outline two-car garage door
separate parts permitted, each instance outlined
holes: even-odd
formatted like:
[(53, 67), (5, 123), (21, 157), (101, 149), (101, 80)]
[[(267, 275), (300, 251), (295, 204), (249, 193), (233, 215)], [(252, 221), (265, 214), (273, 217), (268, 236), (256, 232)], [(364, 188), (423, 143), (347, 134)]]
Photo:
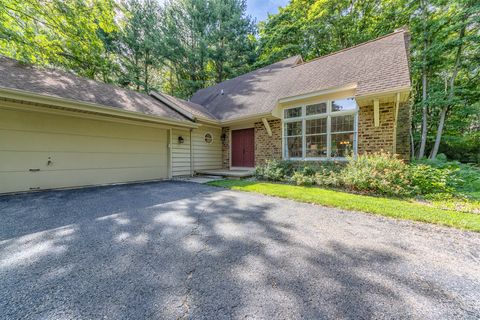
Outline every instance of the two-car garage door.
[(168, 168), (167, 129), (114, 122), (75, 116), (9, 109), (0, 107), (0, 193), (102, 184), (168, 178)]

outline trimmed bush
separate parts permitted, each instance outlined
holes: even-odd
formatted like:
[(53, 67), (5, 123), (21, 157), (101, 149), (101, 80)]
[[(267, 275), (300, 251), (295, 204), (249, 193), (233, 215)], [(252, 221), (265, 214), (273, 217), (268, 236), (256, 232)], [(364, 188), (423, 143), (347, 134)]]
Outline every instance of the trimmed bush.
[(412, 193), (408, 173), (408, 167), (403, 161), (388, 153), (379, 153), (359, 155), (356, 159), (351, 157), (348, 160), (348, 164), (342, 172), (342, 180), (345, 187), (352, 190), (382, 195), (395, 196), (407, 196)]
[(257, 166), (255, 171), (255, 175), (258, 179), (270, 181), (284, 181), (286, 177), (290, 177), (293, 172), (293, 162), (287, 161), (269, 160), (271, 161), (266, 161), (265, 165), (261, 166)]

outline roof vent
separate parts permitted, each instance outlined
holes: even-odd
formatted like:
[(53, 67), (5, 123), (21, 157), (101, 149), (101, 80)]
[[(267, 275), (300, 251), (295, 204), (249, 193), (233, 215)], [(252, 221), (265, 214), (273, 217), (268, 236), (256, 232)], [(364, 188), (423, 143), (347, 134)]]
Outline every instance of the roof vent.
[(221, 95), (224, 95), (224, 89), (221, 89)]

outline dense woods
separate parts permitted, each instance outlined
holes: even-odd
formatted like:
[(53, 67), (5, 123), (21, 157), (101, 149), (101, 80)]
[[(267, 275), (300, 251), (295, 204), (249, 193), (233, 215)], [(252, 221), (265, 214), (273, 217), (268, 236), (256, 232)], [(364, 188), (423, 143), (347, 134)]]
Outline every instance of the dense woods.
[(231, 78), (256, 68), (299, 53), (307, 60), (387, 34), (400, 27), (407, 27), (411, 33), (411, 65), (413, 86), (412, 105), (413, 112), (412, 137), (415, 157), (435, 157), (440, 153), (463, 162), (480, 163), (480, 2), (472, 0), (337, 0), (294, 0), (264, 21), (257, 22), (246, 14), (246, 2), (241, 0), (179, 0), (175, 1), (131, 0), (120, 2), (111, 0), (0, 0), (0, 54), (39, 65), (61, 68), (82, 76), (140, 91), (155, 89), (186, 98), (199, 89)]

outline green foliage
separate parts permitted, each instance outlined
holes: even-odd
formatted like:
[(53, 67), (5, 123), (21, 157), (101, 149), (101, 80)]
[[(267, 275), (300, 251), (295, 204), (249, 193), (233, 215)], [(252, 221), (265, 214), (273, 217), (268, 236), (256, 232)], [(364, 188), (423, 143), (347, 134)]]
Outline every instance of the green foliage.
[(411, 194), (409, 177), (407, 172), (408, 168), (404, 162), (391, 154), (383, 153), (366, 154), (358, 156), (356, 159), (351, 157), (348, 160), (348, 164), (341, 173), (343, 185), (348, 189), (382, 195), (395, 196), (406, 196)]
[(148, 92), (150, 87), (155, 87), (154, 78), (157, 66), (162, 62), (162, 56), (164, 47), (161, 20), (162, 22), (161, 8), (156, 0), (129, 0), (124, 4), (125, 22), (119, 33), (114, 45), (116, 51), (119, 57), (120, 70), (121, 70), (118, 81), (124, 86), (128, 86), (135, 90)]
[[(439, 170), (445, 174), (449, 172), (447, 184), (447, 188), (454, 189), (454, 193), (466, 196), (475, 199), (480, 199), (480, 168), (470, 164), (463, 164), (457, 161), (447, 161), (446, 156), (441, 154), (434, 160), (419, 160), (413, 163), (412, 167), (423, 165)], [(437, 192), (442, 192), (441, 190)]]
[(379, 195), (398, 197), (409, 197), (420, 196), (430, 200), (442, 201), (454, 198), (465, 197), (475, 199), (480, 199), (480, 169), (470, 165), (462, 164), (458, 162), (448, 162), (443, 154), (433, 160), (422, 160), (409, 164), (388, 153), (377, 153), (360, 155), (355, 158), (350, 156), (346, 164), (331, 162), (314, 162), (306, 163), (287, 161), (268, 161), (265, 165), (256, 167), (256, 177), (261, 180), (290, 182), (299, 185), (310, 186), (314, 185), (332, 188), (339, 188), (356, 192)]
[(260, 179), (270, 181), (284, 181), (286, 177), (289, 177), (293, 172), (293, 163), (289, 161), (270, 160), (265, 162), (265, 164), (261, 166), (257, 166), (255, 172), (255, 176)]
[[(450, 159), (456, 159), (460, 160), (465, 163), (475, 163), (480, 164), (480, 131), (474, 131), (463, 134), (457, 133), (457, 135), (451, 135), (448, 132), (443, 138), (442, 143), (440, 146), (440, 152), (446, 155)], [(466, 123), (464, 124), (458, 124), (457, 128), (462, 128), (462, 126), (467, 126), (470, 124)], [(478, 116), (480, 113), (480, 108), (476, 111)], [(452, 123), (452, 126), (457, 124), (456, 123)], [(453, 131), (452, 134), (456, 134)]]
[(235, 76), (248, 71), (255, 58), (255, 28), (250, 17), (246, 16), (246, 2), (242, 0), (216, 0), (208, 1), (186, 0), (168, 2), (164, 9), (163, 21), (165, 52), (166, 79), (163, 88), (170, 93), (181, 97), (188, 98), (197, 90)]
[(297, 185), (307, 186), (311, 186), (315, 183), (315, 179), (314, 175), (311, 175), (297, 171), (297, 172), (294, 173), (290, 180), (296, 184)]
[(101, 80), (107, 82), (111, 81), (114, 75), (114, 61), (112, 53), (107, 50), (104, 40), (117, 31), (118, 27), (115, 18), (116, 3), (112, 0), (70, 0), (66, 1), (60, 0), (43, 1), (37, 0), (0, 0), (0, 53), (23, 61), (43, 65), (51, 65), (75, 72), (80, 75)]
[(409, 171), (409, 175), (411, 183), (417, 194), (428, 195), (436, 194), (444, 197), (447, 195), (452, 195), (455, 191), (454, 186), (456, 183), (455, 171), (448, 168), (437, 168), (426, 164), (410, 165)]

